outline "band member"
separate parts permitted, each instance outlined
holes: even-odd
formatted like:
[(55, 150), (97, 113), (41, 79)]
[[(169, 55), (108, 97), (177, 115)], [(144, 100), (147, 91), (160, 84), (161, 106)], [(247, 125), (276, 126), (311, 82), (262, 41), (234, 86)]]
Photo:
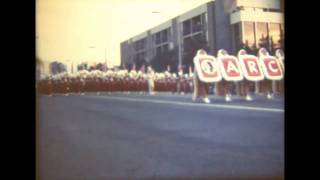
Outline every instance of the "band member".
[[(245, 77), (243, 80), (238, 82), (239, 87), (240, 91), (240, 96), (244, 96), (247, 101), (252, 101), (252, 97), (250, 95), (250, 86), (252, 82), (248, 80)], [(247, 52), (243, 49), (241, 49), (238, 53), (238, 59), (239, 61), (239, 57), (242, 56), (247, 55)]]
[(192, 68), (193, 67), (189, 66), (189, 72), (188, 81), (189, 91), (190, 93), (193, 92), (194, 87), (193, 82), (193, 78), (194, 74), (193, 73)]
[[(275, 54), (278, 59), (281, 66), (283, 73), (284, 71), (284, 53), (281, 49), (277, 49), (275, 53)], [(276, 81), (275, 83), (276, 87), (279, 87), (277, 88), (279, 93), (282, 94), (283, 94), (284, 90), (284, 81), (283, 79), (279, 81)]]
[(285, 58), (283, 50), (279, 49), (277, 49), (275, 53), (275, 55), (278, 59), (280, 63), (281, 67), (284, 73), (284, 60)]
[[(231, 89), (230, 91), (232, 83), (233, 82), (227, 81), (224, 79), (223, 79), (218, 83), (222, 86), (222, 90), (225, 97), (225, 101), (228, 102), (232, 101), (231, 96)], [(218, 51), (217, 57), (225, 56), (228, 55), (227, 51), (223, 49), (222, 49)]]
[(80, 79), (79, 86), (79, 91), (80, 95), (85, 95), (86, 89), (86, 78), (85, 77), (81, 77)]
[[(274, 95), (272, 85), (272, 80), (266, 79), (264, 79), (264, 80), (260, 82), (260, 84), (262, 87), (263, 89), (264, 87), (264, 92), (266, 92), (268, 100), (269, 99), (273, 99), (274, 97)], [(260, 57), (269, 55), (268, 51), (264, 48), (261, 48), (258, 53), (258, 56), (260, 60)]]
[(184, 67), (180, 66), (178, 72), (177, 88), (177, 93), (179, 94), (183, 94), (182, 88), (183, 74), (183, 68)]
[(154, 83), (154, 77), (155, 75), (153, 69), (152, 70), (151, 66), (148, 66), (147, 70), (148, 72), (148, 83), (149, 93), (150, 95), (154, 95), (155, 94), (154, 89), (155, 84)]
[(170, 81), (170, 92), (173, 94), (177, 92), (177, 78), (176, 73), (173, 73), (171, 78)]
[[(202, 97), (203, 102), (206, 103), (210, 103), (210, 99), (208, 97), (209, 87), (209, 83), (207, 83), (200, 81), (198, 73), (196, 68), (195, 67), (193, 79), (194, 89), (193, 94), (192, 101), (196, 101), (196, 99)], [(197, 56), (206, 55), (207, 55), (207, 52), (205, 50), (201, 49), (199, 50), (198, 50), (196, 55), (193, 60), (194, 64), (195, 64), (198, 59)]]

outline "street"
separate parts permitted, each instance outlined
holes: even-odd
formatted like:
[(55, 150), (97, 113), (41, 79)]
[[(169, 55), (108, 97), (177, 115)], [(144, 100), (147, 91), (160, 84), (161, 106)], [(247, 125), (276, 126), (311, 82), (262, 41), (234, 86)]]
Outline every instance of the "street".
[(237, 97), (233, 98), (233, 102), (225, 102), (222, 97), (211, 96), (211, 104), (205, 104), (191, 101), (191, 94), (183, 95), (175, 95), (163, 93), (152, 96), (145, 94), (125, 94), (117, 93), (109, 94), (105, 93), (98, 95), (94, 93), (81, 96), (77, 94), (47, 96), (39, 96), (38, 146), (39, 150), (39, 174), (41, 180), (72, 179), (77, 180), (88, 179), (123, 179), (164, 178), (199, 179), (203, 178), (214, 179), (221, 178), (250, 179), (282, 179), (284, 175), (284, 102), (283, 97), (277, 97), (272, 100), (259, 96), (254, 96), (254, 101), (248, 102)]

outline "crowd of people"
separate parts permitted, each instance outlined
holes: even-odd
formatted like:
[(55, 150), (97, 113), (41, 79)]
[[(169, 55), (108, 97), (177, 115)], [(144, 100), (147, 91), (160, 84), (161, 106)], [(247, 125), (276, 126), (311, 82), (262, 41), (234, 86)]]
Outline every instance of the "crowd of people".
[[(263, 88), (264, 88), (268, 99), (272, 99), (273, 97), (272, 83), (280, 83), (279, 87), (283, 87), (283, 80), (279, 81), (274, 81), (266, 79), (256, 82), (245, 79), (235, 82), (227, 81), (223, 79), (221, 81), (214, 83), (204, 83), (199, 79), (196, 68), (194, 68), (194, 73), (190, 68), (188, 73), (184, 73), (182, 68), (179, 69), (178, 73), (170, 72), (170, 68), (164, 72), (155, 72), (149, 65), (146, 70), (142, 68), (138, 71), (134, 68), (130, 70), (124, 69), (120, 69), (114, 70), (110, 69), (106, 71), (95, 70), (89, 71), (85, 70), (81, 70), (75, 73), (69, 74), (65, 72), (53, 75), (42, 76), (40, 81), (37, 84), (37, 89), (40, 94), (51, 96), (57, 94), (63, 94), (67, 96), (71, 93), (75, 93), (83, 95), (86, 93), (95, 93), (99, 94), (104, 92), (109, 93), (113, 92), (132, 93), (146, 93), (153, 95), (158, 92), (169, 92), (175, 94), (182, 94), (193, 93), (192, 100), (195, 101), (201, 97), (204, 103), (211, 103), (208, 97), (210, 85), (215, 85), (222, 88), (221, 91), (226, 101), (231, 101), (231, 84), (236, 82), (239, 86), (238, 93), (248, 101), (252, 100), (249, 89), (252, 84), (257, 83)], [(275, 54), (282, 62), (284, 58), (283, 52), (280, 50)], [(263, 47), (259, 51), (259, 56), (268, 55), (268, 53)], [(228, 55), (226, 51), (222, 49), (218, 53), (217, 57)], [(238, 57), (246, 54), (246, 50), (239, 50)], [(197, 55), (206, 55), (205, 50), (198, 50)]]
[(62, 94), (67, 95), (70, 93), (75, 93), (84, 94), (90, 92), (94, 92), (98, 94), (104, 92), (120, 92), (129, 93), (133, 92), (140, 93), (146, 93), (155, 94), (155, 92), (164, 92), (179, 93), (183, 94), (192, 92), (192, 78), (193, 74), (184, 74), (180, 72), (178, 74), (167, 71), (160, 73), (154, 72), (150, 66), (145, 73), (143, 69), (138, 71), (134, 70), (129, 71), (125, 69), (115, 70), (108, 70), (105, 72), (98, 70), (90, 71), (84, 70), (71, 74), (66, 73), (66, 72), (54, 75), (41, 77), (41, 79), (38, 83), (38, 92), (45, 95)]

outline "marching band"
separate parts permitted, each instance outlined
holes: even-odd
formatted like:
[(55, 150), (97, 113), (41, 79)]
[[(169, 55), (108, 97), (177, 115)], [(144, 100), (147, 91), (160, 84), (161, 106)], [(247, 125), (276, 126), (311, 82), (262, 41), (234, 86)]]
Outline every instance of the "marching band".
[(95, 93), (98, 95), (103, 92), (110, 93), (115, 92), (148, 94), (153, 95), (157, 92), (170, 92), (173, 94), (182, 94), (193, 93), (192, 97), (192, 101), (196, 101), (200, 97), (204, 103), (210, 103), (209, 94), (209, 86), (215, 85), (215, 95), (224, 96), (226, 102), (232, 101), (231, 95), (232, 95), (231, 87), (236, 84), (237, 90), (237, 94), (249, 101), (253, 101), (250, 91), (255, 84), (256, 93), (266, 95), (267, 99), (272, 99), (275, 93), (283, 94), (284, 85), (283, 81), (284, 67), (284, 52), (279, 49), (275, 52), (275, 56), (271, 56), (265, 48), (261, 48), (258, 53), (258, 57), (249, 54), (242, 48), (236, 56), (229, 55), (227, 51), (222, 49), (218, 51), (216, 59), (214, 56), (208, 55), (206, 51), (202, 49), (198, 50), (194, 60), (194, 73), (190, 67), (189, 73), (184, 73), (182, 68), (179, 68), (178, 73), (170, 72), (170, 67), (164, 72), (155, 72), (150, 65), (145, 73), (144, 67), (137, 72), (135, 68), (129, 71), (125, 69), (115, 70), (108, 70), (105, 72), (98, 70), (89, 71), (85, 70), (81, 70), (75, 73), (69, 74), (65, 72), (59, 74), (42, 76), (37, 85), (38, 93), (50, 96), (57, 94), (62, 94), (67, 96), (71, 93), (83, 95), (86, 93)]

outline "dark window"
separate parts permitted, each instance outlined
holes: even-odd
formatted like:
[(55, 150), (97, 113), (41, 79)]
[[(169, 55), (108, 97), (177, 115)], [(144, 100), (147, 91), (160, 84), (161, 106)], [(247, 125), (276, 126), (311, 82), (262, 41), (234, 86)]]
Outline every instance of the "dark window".
[(202, 34), (197, 34), (193, 36), (192, 36), (194, 40), (197, 40), (195, 41), (200, 42), (205, 40), (205, 36), (201, 33)]
[(183, 47), (184, 45), (184, 51), (188, 51), (191, 47), (192, 43), (192, 41), (191, 37), (187, 37), (189, 38), (184, 38)]
[(166, 44), (162, 46), (162, 52), (167, 52), (169, 49), (168, 44)]
[(141, 40), (140, 45), (140, 49), (144, 49), (145, 47), (146, 39), (145, 38)]
[(139, 49), (139, 41), (138, 41), (134, 43), (134, 48), (137, 52)]
[(184, 21), (183, 24), (183, 34), (184, 36), (190, 34), (191, 32), (191, 22), (189, 19), (188, 21)]
[(161, 54), (161, 46), (160, 46), (156, 48), (156, 54)]
[(140, 58), (142, 61), (145, 57), (145, 52), (141, 52), (140, 54)]
[(156, 34), (156, 44), (160, 44), (161, 42), (160, 36), (160, 32), (159, 32), (157, 33)]
[(201, 31), (201, 16), (197, 16), (193, 18), (192, 19), (192, 32), (197, 32)]
[(233, 41), (233, 48), (234, 52), (238, 52), (238, 49), (239, 51), (242, 47), (243, 49), (242, 42), (242, 36), (241, 23), (237, 23), (232, 25)]
[(168, 41), (168, 30), (166, 29), (167, 30), (163, 30), (162, 33), (162, 41), (161, 42), (163, 43)]

